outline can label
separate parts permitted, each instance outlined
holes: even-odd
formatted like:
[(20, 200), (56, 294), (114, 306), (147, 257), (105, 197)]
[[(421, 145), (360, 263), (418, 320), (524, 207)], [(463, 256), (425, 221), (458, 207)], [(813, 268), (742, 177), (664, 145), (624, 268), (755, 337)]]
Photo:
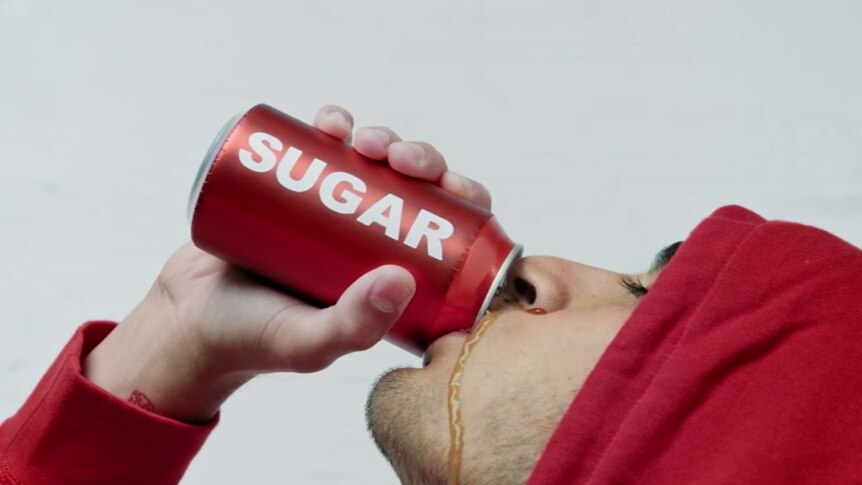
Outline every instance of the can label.
[(380, 265), (395, 264), (407, 269), (416, 279), (416, 292), (399, 320), (391, 328), (386, 338), (415, 353), (421, 353), (435, 339), (448, 332), (470, 329), (484, 313), (505, 278), (506, 270), (519, 255), (521, 247), (508, 238), (492, 213), (429, 182), (399, 174), (380, 161), (367, 159), (347, 144), (266, 105), (260, 105), (233, 119), (212, 143), (194, 185), (190, 200), (192, 239), (198, 247), (222, 259), (264, 277), (307, 302), (321, 306), (332, 305), (355, 280)]
[[(443, 261), (443, 241), (454, 234), (455, 228), (452, 222), (426, 209), (420, 209), (403, 238), (401, 234), (404, 200), (395, 194), (387, 193), (369, 205), (363, 199), (368, 184), (359, 177), (346, 171), (332, 171), (320, 179), (328, 163), (314, 156), (302, 172), (296, 168), (304, 152), (290, 145), (285, 151), (285, 144), (277, 137), (265, 132), (258, 131), (250, 134), (245, 147), (239, 149), (238, 156), (242, 166), (256, 173), (270, 173), (274, 168), (277, 181), (283, 188), (292, 192), (303, 193), (317, 186), (320, 203), (328, 209), (338, 214), (351, 215), (358, 214), (355, 221), (369, 228), (377, 224), (388, 238), (398, 241), (411, 248), (417, 249), (424, 238), (427, 256)], [(360, 205), (368, 207), (359, 212)]]

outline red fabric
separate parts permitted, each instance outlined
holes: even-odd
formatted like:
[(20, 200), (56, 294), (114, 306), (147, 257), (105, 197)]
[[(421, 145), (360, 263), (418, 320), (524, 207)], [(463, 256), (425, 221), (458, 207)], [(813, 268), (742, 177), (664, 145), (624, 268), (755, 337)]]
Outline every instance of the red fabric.
[(721, 207), (693, 231), (600, 359), (555, 432), (531, 477), (530, 484), (839, 484), (862, 483), (862, 251), (823, 231), (802, 225), (765, 219), (739, 206)]
[(0, 426), (0, 485), (56, 485), (99, 484), (147, 485), (177, 483), (215, 425), (217, 420), (202, 426), (187, 425), (144, 411), (98, 388), (81, 375), (81, 359), (109, 334), (116, 324), (109, 322), (91, 322), (80, 327), (19, 411)]

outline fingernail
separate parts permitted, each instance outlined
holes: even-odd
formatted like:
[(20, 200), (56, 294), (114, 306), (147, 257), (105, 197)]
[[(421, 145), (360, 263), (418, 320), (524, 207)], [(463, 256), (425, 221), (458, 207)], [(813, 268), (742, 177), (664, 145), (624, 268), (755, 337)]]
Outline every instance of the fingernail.
[(342, 112), (334, 110), (326, 114), (326, 118), (332, 122), (333, 122), (349, 129), (349, 122)]
[(412, 285), (406, 284), (402, 281), (395, 281), (391, 278), (382, 277), (374, 283), (370, 292), (370, 301), (375, 308), (384, 313), (392, 313), (400, 309), (413, 293)]
[(420, 145), (411, 143), (406, 143), (407, 148), (414, 162), (418, 162), (422, 160), (425, 156), (425, 152), (424, 148)]
[(474, 188), (473, 183), (470, 179), (462, 175), (458, 174), (461, 180), (462, 187), (464, 192), (466, 196), (472, 196), (474, 192)]
[(374, 144), (377, 145), (378, 150), (385, 155), (387, 148), (391, 141), (389, 134), (384, 131), (376, 129), (368, 129), (369, 134), (373, 140)]

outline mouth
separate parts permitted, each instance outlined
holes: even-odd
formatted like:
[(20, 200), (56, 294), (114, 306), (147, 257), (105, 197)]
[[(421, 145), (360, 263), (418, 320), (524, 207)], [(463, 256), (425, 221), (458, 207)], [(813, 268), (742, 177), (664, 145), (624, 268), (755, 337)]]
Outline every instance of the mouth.
[(491, 309), (483, 315), (481, 319), (469, 330), (460, 330), (451, 332), (443, 335), (432, 342), (427, 348), (423, 356), (423, 368), (428, 366), (436, 356), (443, 352), (445, 348), (450, 346), (454, 347), (456, 353), (460, 350), (467, 338), (473, 331), (482, 326), (482, 322), (488, 319), (494, 320), (502, 314), (516, 309), (525, 310), (518, 302), (510, 300), (506, 298), (498, 298), (492, 302)]

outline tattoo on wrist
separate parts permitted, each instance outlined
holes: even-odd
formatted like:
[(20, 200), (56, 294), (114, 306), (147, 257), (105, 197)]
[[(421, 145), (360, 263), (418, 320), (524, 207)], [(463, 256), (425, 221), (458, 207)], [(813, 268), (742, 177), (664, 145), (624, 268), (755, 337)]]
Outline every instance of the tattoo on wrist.
[(155, 412), (155, 408), (153, 403), (144, 393), (139, 390), (134, 390), (128, 399), (128, 402), (143, 409), (151, 412)]

